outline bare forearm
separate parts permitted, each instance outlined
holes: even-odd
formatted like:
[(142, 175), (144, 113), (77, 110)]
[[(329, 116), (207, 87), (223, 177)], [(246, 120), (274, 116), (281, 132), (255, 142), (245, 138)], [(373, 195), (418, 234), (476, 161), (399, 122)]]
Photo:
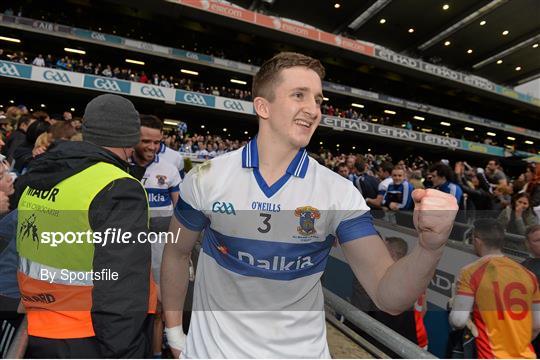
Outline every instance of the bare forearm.
[(382, 278), (377, 289), (377, 303), (382, 310), (391, 314), (398, 314), (410, 308), (418, 298), (425, 290), (433, 276), (436, 267), (442, 255), (443, 248), (433, 251), (425, 249), (418, 245), (410, 254), (390, 266)]
[(167, 244), (163, 256), (163, 260), (161, 272), (161, 282), (162, 300), (166, 327), (171, 328), (182, 324), (182, 316), (186, 295), (188, 290), (189, 276), (189, 268), (190, 254), (184, 254), (178, 255), (173, 248), (169, 249)]

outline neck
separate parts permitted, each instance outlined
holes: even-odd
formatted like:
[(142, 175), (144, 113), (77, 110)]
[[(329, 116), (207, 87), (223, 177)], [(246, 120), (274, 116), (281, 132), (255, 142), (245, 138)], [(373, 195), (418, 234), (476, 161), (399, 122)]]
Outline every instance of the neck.
[(263, 177), (269, 186), (271, 185), (282, 176), (284, 175), (289, 165), (297, 154), (299, 149), (283, 143), (277, 138), (273, 136), (266, 136), (261, 132), (257, 138), (257, 142), (259, 161), (259, 169)]
[(501, 250), (501, 249), (484, 248), (483, 250), (482, 248), (482, 257), (489, 256), (502, 256), (503, 254)]

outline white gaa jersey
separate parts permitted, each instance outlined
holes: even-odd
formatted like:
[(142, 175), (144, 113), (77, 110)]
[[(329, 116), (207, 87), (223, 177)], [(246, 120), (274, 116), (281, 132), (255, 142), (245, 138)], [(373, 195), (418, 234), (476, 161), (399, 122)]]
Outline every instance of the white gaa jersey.
[(161, 143), (157, 154), (160, 158), (173, 165), (177, 170), (180, 174), (182, 179), (184, 176), (184, 160), (182, 156), (179, 152), (172, 149), (168, 147), (163, 143)]
[(141, 182), (146, 190), (147, 191), (151, 217), (166, 216), (171, 216), (173, 211), (173, 206), (171, 194), (179, 191), (179, 186), (181, 182), (180, 174), (178, 172), (170, 163), (166, 162), (157, 155), (153, 161), (146, 168), (146, 170)]
[(192, 315), (184, 356), (191, 358), (330, 358), (326, 337), (323, 293), (320, 281), (331, 248), (337, 236), (341, 243), (376, 234), (368, 208), (359, 192), (349, 180), (341, 177), (308, 157), (304, 149), (300, 150), (289, 166), (285, 175), (272, 186), (266, 184), (258, 169), (258, 152), (255, 138), (242, 148), (206, 162), (190, 171), (180, 187), (180, 199), (175, 210), (175, 217), (187, 228), (197, 231), (204, 230), (203, 240), (196, 273)]

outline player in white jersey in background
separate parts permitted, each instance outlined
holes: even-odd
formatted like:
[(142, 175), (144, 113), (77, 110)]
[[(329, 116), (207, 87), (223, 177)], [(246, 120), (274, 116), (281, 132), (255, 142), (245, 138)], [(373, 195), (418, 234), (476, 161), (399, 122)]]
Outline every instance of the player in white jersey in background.
[[(181, 230), (179, 243), (166, 245), (162, 268), (162, 289), (167, 338), (174, 356), (201, 358), (305, 357), (310, 358), (329, 358), (320, 280), (331, 247), (337, 237), (345, 256), (357, 278), (380, 310), (395, 314), (407, 310), (425, 290), (433, 274), (449, 235), (457, 209), (455, 198), (435, 190), (417, 190), (413, 195), (416, 204), (415, 223), (419, 233), (419, 244), (409, 255), (394, 264), (383, 241), (376, 233), (366, 203), (354, 185), (308, 157), (305, 148), (321, 120), (323, 67), (318, 60), (297, 53), (281, 53), (264, 63), (253, 79), (254, 106), (259, 120), (259, 134), (243, 148), (208, 161), (188, 173), (180, 188), (180, 198), (169, 231)], [(190, 252), (203, 229), (203, 243), (197, 267), (191, 323), (187, 337), (181, 332), (182, 312), (188, 281)]]
[[(134, 148), (132, 162), (145, 170), (141, 181), (147, 193), (150, 211), (150, 230), (154, 232), (167, 232), (167, 225), (173, 212), (173, 208), (178, 200), (179, 187), (181, 180), (178, 170), (171, 164), (158, 156), (162, 137), (162, 121), (154, 115), (140, 115), (141, 129), (140, 141)], [(164, 241), (159, 241), (151, 244), (152, 254), (151, 266), (154, 279), (159, 286), (160, 280), (160, 271), (164, 246)], [(153, 351), (154, 356), (160, 356), (161, 350), (163, 327), (163, 323), (158, 311), (154, 322)], [(158, 296), (161, 301), (160, 289), (158, 285)]]
[(179, 152), (172, 149), (165, 145), (165, 143), (161, 142), (157, 153), (160, 158), (161, 159), (166, 161), (173, 165), (178, 171), (182, 180), (184, 177), (184, 161), (183, 157)]

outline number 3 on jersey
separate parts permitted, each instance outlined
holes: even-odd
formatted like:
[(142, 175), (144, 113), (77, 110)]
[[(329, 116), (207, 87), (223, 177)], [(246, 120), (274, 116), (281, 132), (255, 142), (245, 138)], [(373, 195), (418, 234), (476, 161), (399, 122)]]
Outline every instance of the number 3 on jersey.
[(262, 224), (265, 226), (263, 227), (261, 226), (256, 229), (261, 233), (267, 233), (270, 231), (271, 227), (270, 221), (271, 217), (271, 214), (264, 213), (260, 213), (260, 217), (264, 218), (263, 219)]

